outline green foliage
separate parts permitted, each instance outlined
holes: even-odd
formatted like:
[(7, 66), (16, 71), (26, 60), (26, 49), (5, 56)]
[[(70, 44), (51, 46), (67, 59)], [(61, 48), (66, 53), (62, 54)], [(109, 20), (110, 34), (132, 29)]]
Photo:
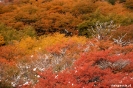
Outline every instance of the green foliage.
[(36, 33), (35, 29), (31, 26), (25, 26), (23, 30), (20, 30), (20, 33), (24, 33), (22, 34), (23, 36), (36, 37), (37, 34)]
[(94, 24), (98, 21), (102, 22), (106, 22), (112, 20), (111, 17), (105, 16), (100, 13), (98, 9), (97, 11), (96, 11), (93, 13), (86, 19), (89, 19), (83, 22), (78, 25), (79, 35), (85, 35), (87, 37), (91, 37), (92, 35), (92, 31), (90, 29), (96, 25)]
[[(17, 31), (15, 29), (12, 29), (11, 27), (6, 27), (4, 24), (0, 24), (0, 32), (1, 34), (4, 37), (6, 44), (12, 41), (11, 40), (19, 40), (19, 37), (18, 37), (19, 35), (18, 35)], [(18, 35), (18, 36), (17, 35)]]
[(83, 26), (83, 30), (85, 28), (91, 28), (91, 25), (93, 27), (97, 21), (101, 21), (102, 22), (107, 21), (105, 17), (105, 16), (102, 15), (99, 11), (100, 10), (97, 10), (93, 13), (86, 19), (89, 19), (85, 21), (80, 24), (79, 24), (78, 28), (79, 26), (79, 30), (82, 29)]
[[(117, 23), (121, 24), (121, 25), (129, 25), (133, 23), (133, 17), (130, 14), (127, 14), (127, 16), (120, 16), (120, 15), (112, 15), (112, 17), (114, 20)], [(114, 17), (114, 18), (113, 18)]]
[(90, 29), (96, 25), (94, 24), (98, 21), (101, 22), (105, 23), (103, 22), (108, 22), (112, 20), (113, 20), (115, 24), (126, 25), (132, 24), (133, 22), (133, 17), (129, 14), (126, 15), (128, 16), (123, 16), (115, 14), (112, 14), (104, 15), (98, 10), (97, 10), (93, 13), (89, 15), (91, 16), (85, 17), (83, 18), (86, 19), (86, 20), (79, 24), (78, 27), (79, 35), (85, 35), (87, 37), (91, 37), (92, 35), (92, 31)]
[(36, 37), (36, 33), (34, 29), (35, 28), (33, 28), (30, 26), (25, 26), (24, 30), (20, 30), (18, 31), (10, 27), (6, 27), (6, 25), (2, 24), (0, 24), (0, 33), (4, 38), (5, 39), (5, 43), (8, 44), (12, 42), (14, 40), (20, 41), (22, 38), (30, 36), (28, 37)]

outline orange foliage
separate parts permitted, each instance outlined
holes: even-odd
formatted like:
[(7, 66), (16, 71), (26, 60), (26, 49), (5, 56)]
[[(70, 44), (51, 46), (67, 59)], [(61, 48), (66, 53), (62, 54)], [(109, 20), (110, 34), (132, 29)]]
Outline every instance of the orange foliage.
[(126, 34), (126, 35), (123, 39), (127, 41), (132, 40), (133, 38), (133, 31), (132, 33), (133, 29), (133, 25), (128, 25), (130, 26), (122, 26), (118, 29), (116, 30), (118, 31), (114, 31), (112, 34), (114, 38), (118, 38), (117, 37), (122, 35), (122, 36)]
[(108, 14), (112, 14), (113, 12), (113, 14), (124, 15), (130, 12), (125, 8), (124, 9), (123, 5), (118, 3), (114, 5), (112, 5), (106, 2), (97, 2), (98, 8), (100, 11), (102, 13), (106, 15)]
[(8, 45), (10, 46), (4, 46), (0, 47), (0, 57), (10, 61), (11, 60), (15, 59), (14, 58), (17, 54), (16, 48), (12, 46)]

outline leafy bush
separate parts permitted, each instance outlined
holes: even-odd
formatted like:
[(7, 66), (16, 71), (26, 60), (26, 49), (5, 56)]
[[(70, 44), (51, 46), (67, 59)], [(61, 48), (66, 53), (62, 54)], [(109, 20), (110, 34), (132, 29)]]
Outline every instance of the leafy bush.
[[(118, 59), (122, 57), (121, 56), (113, 57), (117, 55), (112, 55), (110, 56), (109, 52), (103, 51), (99, 51), (101, 52), (95, 52), (87, 54), (87, 53), (82, 55), (81, 58), (76, 61), (72, 69), (67, 69), (63, 71), (58, 73), (54, 73), (50, 70), (48, 70), (44, 72), (40, 72), (39, 75), (40, 75), (39, 82), (34, 86), (35, 88), (46, 87), (53, 87), (57, 88), (62, 87), (66, 87), (67, 84), (67, 87), (77, 88), (84, 87), (104, 87), (106, 88), (111, 87), (114, 85), (112, 84), (124, 85), (125, 83), (130, 86), (133, 84), (132, 75), (133, 77), (132, 73), (128, 73), (128, 75), (127, 75), (123, 72), (124, 73), (119, 73), (116, 69), (123, 68), (123, 67), (128, 65), (126, 64), (129, 64), (127, 59), (130, 58), (130, 62), (132, 59), (132, 57), (130, 57), (130, 54), (126, 55), (128, 57), (124, 57), (125, 60), (120, 60)], [(113, 64), (112, 65), (116, 68), (114, 69), (111, 69), (107, 68), (103, 70), (101, 68), (97, 67), (103, 63), (111, 64), (106, 61), (111, 61), (111, 59), (115, 60)], [(94, 65), (95, 61), (96, 61), (97, 65)], [(101, 60), (101, 62), (99, 62), (96, 60)], [(113, 79), (110, 81), (108, 80)], [(101, 59), (102, 58), (104, 59)]]
[[(97, 21), (102, 22), (100, 23), (105, 23), (111, 21), (111, 20), (114, 21), (114, 24), (127, 25), (129, 25), (133, 23), (133, 19), (130, 15), (130, 14), (126, 16), (124, 16), (113, 14), (104, 15), (98, 10), (96, 11), (90, 15), (90, 16), (85, 19), (88, 19), (84, 21), (78, 25), (78, 31), (79, 35), (83, 35), (87, 37), (91, 37), (92, 35), (92, 30), (91, 32), (92, 26), (94, 28)], [(128, 16), (130, 17), (127, 17)]]
[(23, 37), (37, 37), (37, 34), (35, 30), (32, 26), (25, 26), (23, 30), (18, 31), (18, 33), (22, 33), (20, 35), (22, 34)]
[(84, 23), (79, 26), (79, 35), (86, 35), (88, 37), (93, 36), (97, 37), (98, 40), (105, 39), (103, 38), (107, 37), (108, 34), (108, 36), (112, 33), (110, 32), (114, 30), (119, 26), (117, 25), (116, 25), (112, 22), (114, 21), (106, 22), (100, 22), (98, 21), (94, 24), (91, 23), (93, 22), (88, 22)]
[[(98, 87), (104, 86), (105, 87), (111, 86), (111, 84), (115, 82), (118, 83), (126, 76), (125, 72), (130, 74), (133, 71), (132, 66), (133, 45), (130, 45), (122, 47), (113, 43), (112, 41), (108, 40), (109, 41), (104, 40), (98, 41), (93, 38), (92, 39), (88, 39), (84, 37), (72, 36), (74, 37), (66, 37), (62, 34), (56, 33), (58, 34), (41, 36), (38, 39), (29, 37), (24, 38), (19, 42), (17, 42), (13, 45), (0, 47), (0, 61), (3, 63), (0, 65), (0, 69), (4, 69), (5, 70), (0, 70), (2, 74), (2, 79), (0, 80), (8, 79), (9, 84), (12, 83), (12, 86), (27, 87), (31, 88), (32, 87), (38, 88), (43, 87), (56, 87), (54, 88), (66, 87), (66, 84), (68, 84), (67, 87), (87, 87), (94, 86), (94, 85)], [(114, 77), (113, 81), (109, 82), (108, 81), (110, 78), (110, 74)], [(13, 59), (16, 63), (13, 65), (8, 63), (12, 61)], [(132, 83), (132, 80), (127, 81), (128, 79), (124, 82), (130, 83), (128, 84)], [(128, 75), (129, 79), (130, 79), (131, 75)], [(5, 60), (6, 58), (6, 61), (2, 61)], [(52, 68), (49, 70), (47, 69)]]
[[(11, 28), (12, 27), (6, 27), (4, 24), (0, 24), (0, 32), (3, 37), (4, 37), (6, 44), (10, 43), (12, 40), (19, 40), (20, 37), (19, 36), (16, 30)], [(18, 35), (18, 36), (17, 37), (17, 35)]]
[(9, 61), (11, 61), (15, 59), (14, 57), (18, 55), (19, 52), (17, 52), (17, 48), (13, 46), (9, 45), (4, 46), (0, 47), (0, 57), (5, 59)]
[(19, 43), (17, 42), (16, 41), (15, 46), (18, 47), (16, 48), (24, 53), (21, 53), (25, 55), (28, 54), (33, 53), (34, 52), (36, 47), (37, 47), (38, 42), (37, 42), (36, 38), (28, 37), (24, 38), (22, 38)]
[(25, 27), (24, 30), (22, 30), (18, 31), (10, 27), (6, 27), (4, 24), (0, 24), (0, 33), (4, 38), (6, 44), (12, 43), (14, 39), (15, 40), (20, 41), (22, 38), (30, 36), (31, 37), (36, 37), (36, 33), (34, 29), (32, 27), (28, 26)]

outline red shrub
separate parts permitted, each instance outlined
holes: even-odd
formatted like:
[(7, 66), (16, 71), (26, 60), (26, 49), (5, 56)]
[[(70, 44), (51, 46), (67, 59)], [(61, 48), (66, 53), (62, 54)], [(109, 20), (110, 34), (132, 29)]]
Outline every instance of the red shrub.
[[(77, 60), (71, 70), (65, 70), (61, 72), (57, 73), (53, 73), (49, 70), (46, 71), (40, 74), (41, 78), (39, 78), (39, 82), (35, 85), (35, 88), (54, 88), (69, 88), (67, 87), (74, 88), (91, 88), (95, 87), (96, 88), (104, 87), (105, 88), (110, 88), (110, 87), (119, 85), (122, 86), (126, 86), (123, 84), (132, 85), (133, 81), (132, 76), (133, 78), (133, 75), (129, 73), (126, 72), (126, 73), (118, 71), (114, 73), (113, 69), (108, 68), (104, 69), (99, 68), (99, 64), (95, 65), (94, 64), (97, 60), (101, 60), (105, 59), (106, 60), (110, 61), (110, 63), (114, 64), (113, 61), (115, 61), (114, 62), (120, 59), (121, 59), (122, 56), (124, 60), (130, 59), (131, 61), (132, 57), (132, 53), (125, 55), (115, 56), (117, 55), (112, 55), (107, 51), (99, 51), (101, 52), (87, 53), (82, 55), (80, 59)], [(113, 60), (111, 61), (112, 58), (116, 58), (116, 60)], [(102, 58), (104, 58), (103, 59), (99, 59)]]

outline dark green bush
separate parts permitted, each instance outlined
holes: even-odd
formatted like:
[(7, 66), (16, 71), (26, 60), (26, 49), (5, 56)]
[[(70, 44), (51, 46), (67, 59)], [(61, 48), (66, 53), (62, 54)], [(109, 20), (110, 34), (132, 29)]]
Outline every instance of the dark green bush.
[(106, 22), (112, 20), (112, 18), (111, 17), (102, 15), (98, 10), (93, 13), (87, 18), (89, 20), (86, 20), (78, 25), (79, 36), (80, 35), (85, 35), (87, 37), (91, 37), (92, 36), (92, 32), (91, 28), (94, 27), (96, 22), (98, 21), (102, 22)]

